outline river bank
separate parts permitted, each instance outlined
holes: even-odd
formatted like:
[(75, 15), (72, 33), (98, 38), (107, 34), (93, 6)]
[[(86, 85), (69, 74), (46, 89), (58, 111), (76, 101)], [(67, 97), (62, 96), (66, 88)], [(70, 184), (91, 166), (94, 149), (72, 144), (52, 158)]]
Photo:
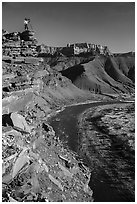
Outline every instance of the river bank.
[[(84, 165), (82, 160), (74, 149), (70, 149), (67, 144), (65, 146), (59, 134), (54, 131), (53, 127), (47, 124), (48, 120), (63, 112), (63, 110), (67, 110), (69, 113), (72, 108), (72, 115), (74, 109), (77, 107), (84, 106), (88, 107), (101, 104), (101, 99), (97, 101), (89, 100), (85, 102), (74, 103), (70, 103), (61, 107), (61, 105), (50, 109), (49, 113), (47, 113), (46, 117), (42, 117), (40, 113), (37, 113), (37, 110), (42, 111), (41, 106), (34, 106), (32, 105), (39, 101), (39, 96), (35, 96), (31, 104), (33, 108), (23, 110), (22, 114), (23, 114), (29, 126), (34, 126), (34, 131), (30, 134), (19, 133), (7, 127), (3, 128), (3, 179), (3, 201), (13, 200), (22, 202), (25, 201), (54, 201), (59, 201), (68, 202), (72, 201), (76, 202), (85, 201), (93, 202), (92, 190), (89, 186), (91, 175), (90, 169)], [(21, 169), (18, 166), (19, 159), (23, 160), (24, 164)], [(71, 133), (72, 126), (75, 131), (75, 125), (72, 120), (71, 126), (67, 131)], [(71, 145), (76, 142), (77, 138), (74, 131), (75, 142), (70, 140)], [(63, 138), (68, 137), (68, 134), (63, 133)], [(109, 103), (115, 103), (114, 101), (110, 100)], [(102, 103), (108, 103), (108, 99)], [(74, 112), (74, 118), (75, 116), (75, 110)]]
[(103, 99), (95, 100), (87, 100), (83, 102), (75, 102), (70, 104), (64, 105), (62, 106), (64, 107), (59, 106), (56, 108), (52, 110), (51, 111), (51, 112), (47, 114), (47, 116), (43, 119), (47, 121), (48, 121), (49, 118), (53, 117), (64, 110), (65, 108), (69, 107), (82, 105), (91, 104), (98, 103), (96, 104), (104, 102), (105, 103), (109, 103), (109, 102), (113, 104), (114, 103), (116, 102), (117, 104), (117, 102), (122, 103), (135, 103), (135, 100), (131, 100), (132, 98), (130, 99), (129, 97), (129, 100), (125, 100), (125, 99), (123, 100), (119, 99), (121, 100), (116, 99), (118, 100), (112, 100), (111, 98), (107, 97), (106, 98), (102, 100)]
[[(87, 167), (83, 172), (84, 165), (81, 161), (77, 159), (77, 155), (64, 145), (57, 135), (55, 133), (52, 127), (47, 124), (45, 118), (38, 123), (34, 120), (31, 121), (31, 126), (33, 123), (33, 131), (29, 134), (30, 133), (19, 132), (14, 130), (10, 127), (3, 127), (3, 155), (2, 190), (3, 202), (11, 201), (18, 202), (16, 201), (23, 202), (38, 202), (42, 201), (43, 202), (47, 201), (52, 202), (82, 202), (92, 202), (93, 200), (92, 194), (93, 193), (88, 184), (89, 184), (91, 174)], [(27, 118), (27, 122), (32, 118), (29, 114)], [(52, 115), (56, 113), (55, 109)]]
[[(83, 113), (79, 117), (78, 127), (79, 131), (79, 154), (88, 165), (92, 172), (92, 178), (90, 183), (92, 190), (93, 188), (95, 202), (104, 201), (115, 202), (119, 201), (120, 202), (134, 201), (134, 191), (135, 185), (134, 181), (135, 177), (135, 138), (135, 110), (134, 104), (115, 104), (113, 105), (106, 105), (88, 109)], [(105, 191), (109, 192), (106, 195)]]

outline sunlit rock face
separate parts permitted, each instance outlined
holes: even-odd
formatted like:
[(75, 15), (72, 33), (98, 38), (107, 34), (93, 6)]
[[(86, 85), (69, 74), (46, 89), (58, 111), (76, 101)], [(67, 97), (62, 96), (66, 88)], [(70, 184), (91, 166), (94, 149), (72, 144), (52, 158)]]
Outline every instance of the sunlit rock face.
[(3, 56), (17, 57), (20, 56), (37, 56), (37, 52), (36, 49), (37, 45), (37, 41), (35, 37), (34, 36), (34, 32), (32, 31), (27, 30), (20, 33), (21, 32), (16, 32), (10, 33), (4, 32), (2, 36), (2, 42)]

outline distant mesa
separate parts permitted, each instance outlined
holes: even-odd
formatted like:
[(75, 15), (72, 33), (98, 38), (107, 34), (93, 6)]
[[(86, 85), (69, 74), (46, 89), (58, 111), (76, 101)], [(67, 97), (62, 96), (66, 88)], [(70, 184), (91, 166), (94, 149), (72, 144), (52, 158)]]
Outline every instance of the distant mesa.
[(95, 55), (97, 54), (106, 55), (108, 56), (113, 54), (109, 51), (109, 50), (107, 46), (99, 45), (88, 43), (76, 43), (74, 44), (67, 44), (67, 46), (65, 47), (56, 47), (48, 46), (43, 44), (38, 46), (37, 48), (38, 54), (39, 56), (54, 55), (62, 55), (69, 56), (85, 54)]

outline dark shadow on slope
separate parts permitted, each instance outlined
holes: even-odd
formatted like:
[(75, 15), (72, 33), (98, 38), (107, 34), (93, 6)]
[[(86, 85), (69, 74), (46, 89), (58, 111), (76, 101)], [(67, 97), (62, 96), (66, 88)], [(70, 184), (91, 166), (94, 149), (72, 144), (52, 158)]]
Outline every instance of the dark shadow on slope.
[(80, 76), (84, 73), (82, 72), (85, 72), (85, 70), (83, 66), (84, 65), (79, 64), (81, 65), (76, 65), (65, 70), (59, 72), (62, 74), (62, 75), (66, 77), (72, 81), (72, 83)]
[(135, 82), (135, 66), (134, 66), (132, 67), (131, 67), (128, 73), (128, 78), (130, 78), (134, 84)]
[(8, 87), (4, 87), (3, 86), (2, 91), (6, 92), (10, 92), (10, 88)]
[(88, 63), (88, 62), (93, 60), (96, 57), (94, 56), (93, 56), (89, 53), (84, 53), (86, 54), (82, 54), (78, 56), (69, 56), (71, 57), (63, 56), (56, 57), (54, 56), (50, 57), (46, 57), (44, 58), (44, 62), (50, 65), (51, 68), (55, 68), (53, 67), (60, 65), (58, 66), (62, 66), (62, 70), (61, 68), (62, 71), (65, 64), (66, 69), (67, 68), (81, 64)]
[(11, 113), (7, 114), (3, 114), (2, 117), (2, 126), (6, 126), (4, 127), (8, 126), (12, 126), (13, 127), (14, 126), (12, 120), (10, 116), (11, 116)]
[(120, 69), (119, 70), (119, 65), (117, 63), (114, 58), (110, 57), (107, 58), (107, 59), (104, 67), (106, 72), (107, 72), (108, 75), (116, 81), (126, 85), (127, 86), (134, 88), (134, 85), (131, 79), (124, 75)]
[(120, 77), (119, 75), (121, 74), (117, 73), (121, 71), (118, 71), (118, 68), (116, 62), (114, 65), (114, 61), (113, 63), (111, 58), (107, 58), (106, 62), (104, 67), (106, 72), (107, 72), (108, 75), (116, 81), (118, 81)]
[[(105, 89), (105, 86), (105, 84), (101, 83), (103, 84), (98, 83), (95, 79), (94, 81), (95, 75), (93, 78), (89, 78), (91, 77), (87, 75), (85, 71), (86, 71), (83, 64), (78, 64), (80, 65), (76, 65), (65, 70), (60, 71), (61, 74), (71, 80), (74, 85), (80, 89), (85, 90), (87, 90), (94, 93), (98, 93), (101, 94), (102, 92), (102, 87), (104, 91), (105, 90), (106, 90), (105, 92), (107, 92), (107, 89), (108, 85), (110, 86), (109, 92), (116, 93), (118, 88), (113, 86), (112, 85), (108, 80), (104, 81), (107, 85)], [(112, 88), (112, 92), (111, 90)]]

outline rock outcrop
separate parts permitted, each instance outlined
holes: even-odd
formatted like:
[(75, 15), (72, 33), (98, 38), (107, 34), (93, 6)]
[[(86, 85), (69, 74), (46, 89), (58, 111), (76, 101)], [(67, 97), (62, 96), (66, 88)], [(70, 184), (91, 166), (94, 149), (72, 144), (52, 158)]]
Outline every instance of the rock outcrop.
[(35, 37), (34, 39), (34, 32), (28, 30), (26, 31), (21, 32), (23, 33), (16, 32), (10, 33), (4, 32), (2, 36), (2, 46), (3, 56), (17, 57), (20, 56), (37, 56), (37, 52), (36, 49), (37, 45), (37, 41)]

